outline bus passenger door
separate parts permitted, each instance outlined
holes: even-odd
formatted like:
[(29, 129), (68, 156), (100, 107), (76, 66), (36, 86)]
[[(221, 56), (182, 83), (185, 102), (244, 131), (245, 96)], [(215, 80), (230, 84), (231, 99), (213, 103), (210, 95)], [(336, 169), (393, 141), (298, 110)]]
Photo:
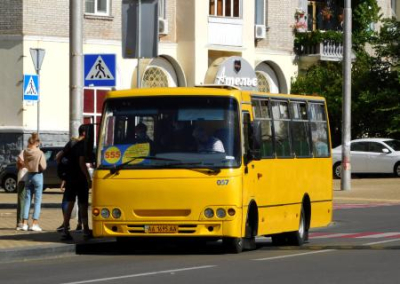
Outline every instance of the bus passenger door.
[[(258, 181), (257, 174), (256, 161), (251, 157), (250, 148), (250, 142), (251, 144), (250, 138), (252, 134), (251, 131), (251, 121), (250, 114), (247, 110), (242, 113), (243, 133), (242, 132), (243, 137), (243, 196), (243, 203), (244, 213), (248, 212), (247, 211), (247, 207), (251, 199), (255, 199), (255, 190), (257, 186)], [(244, 223), (245, 221), (246, 214), (243, 219)]]

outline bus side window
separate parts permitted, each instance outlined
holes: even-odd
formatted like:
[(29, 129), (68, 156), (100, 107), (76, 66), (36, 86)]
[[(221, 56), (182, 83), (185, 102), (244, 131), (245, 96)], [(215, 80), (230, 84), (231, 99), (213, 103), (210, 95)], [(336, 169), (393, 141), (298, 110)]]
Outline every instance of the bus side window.
[(269, 99), (256, 99), (252, 101), (254, 120), (260, 121), (261, 131), (261, 141), (262, 139), (261, 148), (261, 158), (269, 158), (274, 157), (273, 141), (272, 126), (272, 121), (270, 113), (269, 103)]
[(274, 122), (274, 128), (275, 146), (276, 154), (278, 158), (283, 157), (292, 157), (292, 152), (290, 142), (290, 124), (288, 102), (286, 101), (272, 101), (272, 110)]
[(329, 145), (328, 137), (328, 133), (325, 109), (324, 105), (320, 103), (310, 103), (311, 127), (311, 133), (314, 157), (329, 157), (330, 153), (328, 145)]
[(311, 157), (311, 145), (309, 133), (309, 127), (307, 111), (307, 106), (305, 102), (295, 101), (290, 102), (291, 124), (291, 139), (293, 149), (296, 157)]

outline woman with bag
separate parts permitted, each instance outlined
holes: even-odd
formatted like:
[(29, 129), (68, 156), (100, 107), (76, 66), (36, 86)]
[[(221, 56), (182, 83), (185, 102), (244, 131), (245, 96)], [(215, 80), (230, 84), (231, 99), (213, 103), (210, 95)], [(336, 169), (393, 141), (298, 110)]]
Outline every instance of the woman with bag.
[(40, 216), (41, 204), (43, 188), (43, 171), (47, 168), (46, 158), (43, 152), (39, 149), (40, 141), (39, 137), (37, 133), (32, 133), (32, 134), (28, 141), (28, 148), (24, 152), (24, 158), (25, 166), (28, 170), (26, 182), (26, 192), (24, 210), (24, 218), (22, 230), (27, 231), (28, 229), (28, 224), (29, 214), (31, 203), (32, 197), (34, 194), (34, 210), (32, 218), (33, 220), (32, 225), (28, 230), (37, 231), (43, 231), (39, 226), (38, 221)]

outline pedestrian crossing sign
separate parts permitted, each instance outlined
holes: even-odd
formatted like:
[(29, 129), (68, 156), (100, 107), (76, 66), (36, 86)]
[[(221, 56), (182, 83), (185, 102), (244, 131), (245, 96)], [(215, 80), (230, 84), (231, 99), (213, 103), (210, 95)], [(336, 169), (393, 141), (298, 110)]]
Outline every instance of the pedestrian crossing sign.
[(103, 86), (114, 87), (116, 84), (116, 54), (85, 54), (84, 57), (84, 83), (85, 87), (90, 87)]
[(39, 80), (38, 75), (24, 75), (23, 86), (23, 100), (30, 101), (38, 101), (39, 99)]

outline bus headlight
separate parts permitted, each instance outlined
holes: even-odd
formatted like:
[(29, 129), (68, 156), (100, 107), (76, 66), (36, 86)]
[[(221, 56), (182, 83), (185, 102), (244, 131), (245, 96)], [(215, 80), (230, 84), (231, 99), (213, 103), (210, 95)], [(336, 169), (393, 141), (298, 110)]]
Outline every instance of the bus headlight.
[(112, 210), (112, 214), (113, 218), (118, 219), (121, 217), (121, 210), (117, 208), (115, 208)]
[(216, 216), (219, 218), (224, 218), (226, 217), (226, 213), (225, 209), (221, 208), (218, 208), (216, 211)]
[(103, 208), (101, 211), (101, 216), (106, 219), (107, 218), (111, 217), (110, 216), (110, 212), (107, 208)]
[(214, 217), (214, 213), (213, 209), (209, 208), (206, 208), (208, 209), (205, 209), (204, 213), (205, 217), (210, 218)]

